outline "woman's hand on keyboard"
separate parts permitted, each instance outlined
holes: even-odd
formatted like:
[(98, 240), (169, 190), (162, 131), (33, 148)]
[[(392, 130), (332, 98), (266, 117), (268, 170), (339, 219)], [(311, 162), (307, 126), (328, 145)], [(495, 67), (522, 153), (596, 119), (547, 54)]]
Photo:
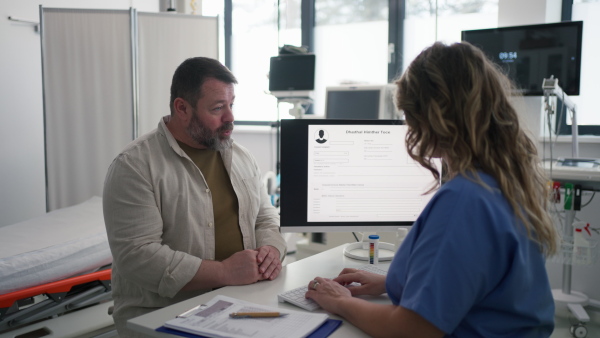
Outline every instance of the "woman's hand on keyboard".
[[(344, 268), (339, 276), (332, 280), (344, 286), (349, 286), (348, 288), (353, 296), (362, 295), (369, 295), (374, 296), (382, 294), (386, 292), (385, 287), (385, 282), (386, 276), (351, 268)], [(358, 283), (361, 285), (349, 285), (353, 283)]]
[[(308, 286), (308, 290), (304, 296), (313, 300), (317, 303), (324, 309), (332, 313), (338, 313), (336, 307), (339, 303), (339, 300), (346, 298), (351, 298), (352, 296), (349, 289), (330, 279), (316, 277), (315, 279), (310, 281)], [(316, 280), (318, 283), (314, 284)]]

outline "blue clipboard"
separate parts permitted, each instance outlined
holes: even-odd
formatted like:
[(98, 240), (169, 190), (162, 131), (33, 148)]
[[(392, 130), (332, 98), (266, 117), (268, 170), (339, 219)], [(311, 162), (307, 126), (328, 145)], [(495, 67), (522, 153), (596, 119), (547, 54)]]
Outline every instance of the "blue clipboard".
[[(309, 335), (308, 334), (307, 338), (325, 338), (332, 334), (342, 323), (342, 321), (333, 319), (327, 319), (323, 324)], [(162, 326), (154, 330), (156, 331), (184, 337), (193, 338), (201, 338), (206, 336), (197, 335), (172, 329)]]

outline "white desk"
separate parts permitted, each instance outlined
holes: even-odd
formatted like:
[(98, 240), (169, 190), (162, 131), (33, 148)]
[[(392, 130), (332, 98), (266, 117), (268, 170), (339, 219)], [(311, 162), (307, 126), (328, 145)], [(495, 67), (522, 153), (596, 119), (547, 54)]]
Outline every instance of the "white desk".
[[(334, 277), (345, 267), (357, 267), (368, 263), (348, 258), (343, 255), (343, 245), (289, 264), (284, 266), (278, 278), (272, 281), (262, 281), (254, 284), (242, 286), (228, 286), (153, 312), (128, 321), (128, 328), (143, 333), (148, 336), (157, 337), (175, 337), (167, 334), (156, 332), (155, 329), (162, 326), (164, 322), (189, 309), (211, 299), (216, 295), (220, 294), (260, 304), (294, 310), (304, 311), (300, 308), (287, 303), (278, 303), (277, 294), (306, 284), (316, 276), (325, 277)], [(365, 333), (345, 321), (330, 337), (369, 337)], [(387, 296), (367, 297), (373, 301), (387, 304), (391, 303)], [(329, 315), (333, 319), (342, 319), (337, 316)], [(389, 264), (388, 261), (380, 265)]]
[[(345, 244), (326, 251), (289, 264), (284, 266), (276, 281), (264, 281), (249, 285), (241, 286), (228, 286), (130, 320), (128, 322), (128, 328), (142, 333), (150, 337), (175, 337), (168, 334), (156, 332), (155, 329), (162, 326), (164, 322), (187, 310), (211, 299), (217, 294), (221, 294), (256, 303), (283, 308), (302, 311), (302, 309), (286, 303), (278, 303), (277, 294), (306, 284), (316, 276), (325, 277), (334, 277), (345, 267), (356, 267), (368, 263), (344, 257), (343, 250)], [(329, 337), (367, 337), (369, 336), (346, 321)], [(564, 318), (557, 318), (555, 330), (551, 338), (566, 338), (571, 337), (569, 330), (570, 325), (568, 320)], [(596, 322), (588, 323), (588, 337), (600, 337), (600, 327)], [(391, 303), (386, 295), (375, 297), (367, 297), (371, 301), (384, 304)], [(342, 318), (330, 314), (330, 318), (337, 319)]]

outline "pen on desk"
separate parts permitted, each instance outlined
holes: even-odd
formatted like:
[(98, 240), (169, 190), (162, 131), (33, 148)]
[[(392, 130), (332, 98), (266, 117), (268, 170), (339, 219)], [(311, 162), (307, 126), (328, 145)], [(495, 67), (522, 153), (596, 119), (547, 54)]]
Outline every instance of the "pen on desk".
[(273, 312), (235, 312), (228, 315), (232, 318), (262, 318), (275, 317), (279, 317), (287, 315), (287, 313)]
[(201, 304), (191, 309), (186, 311), (183, 313), (176, 316), (176, 318), (187, 318), (191, 312), (192, 313), (195, 309), (196, 310), (201, 307), (205, 305), (203, 304)]

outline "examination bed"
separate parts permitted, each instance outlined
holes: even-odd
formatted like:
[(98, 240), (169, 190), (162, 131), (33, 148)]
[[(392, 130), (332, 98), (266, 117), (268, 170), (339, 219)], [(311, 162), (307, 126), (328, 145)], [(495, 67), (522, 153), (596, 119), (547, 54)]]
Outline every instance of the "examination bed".
[[(69, 315), (77, 311), (101, 305), (102, 320), (110, 324), (112, 320), (108, 314), (108, 302), (111, 302), (110, 267), (112, 259), (107, 240), (102, 211), (102, 201), (100, 197), (94, 197), (89, 200), (77, 205), (53, 211), (36, 218), (8, 226), (0, 227), (0, 337), (14, 330), (26, 331), (30, 326), (37, 331), (42, 330), (44, 325), (34, 328), (34, 324)], [(54, 330), (46, 328), (51, 337)], [(98, 314), (93, 314), (94, 319), (98, 319)], [(94, 323), (89, 323), (89, 327), (94, 327)]]

